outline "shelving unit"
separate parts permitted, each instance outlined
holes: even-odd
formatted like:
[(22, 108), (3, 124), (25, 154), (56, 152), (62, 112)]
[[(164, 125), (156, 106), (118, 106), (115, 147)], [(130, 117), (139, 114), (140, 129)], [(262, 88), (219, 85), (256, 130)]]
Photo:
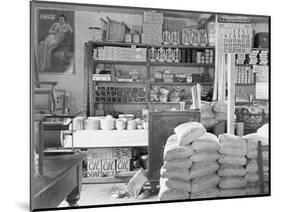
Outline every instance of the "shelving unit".
[[(129, 47), (134, 46), (142, 48), (146, 48), (147, 54), (148, 56), (148, 49), (152, 47), (161, 48), (159, 47), (168, 48), (191, 49), (199, 50), (210, 49), (216, 50), (214, 46), (196, 46), (174, 45), (152, 45), (131, 43), (111, 42), (94, 42), (90, 41), (85, 44), (85, 68), (84, 73), (87, 79), (85, 83), (84, 96), (85, 102), (88, 102), (85, 105), (84, 104), (87, 116), (91, 116), (95, 115), (95, 108), (98, 104), (119, 105), (126, 105), (124, 104), (133, 105), (143, 105), (143, 107), (147, 109), (151, 109), (149, 105), (172, 105), (179, 104), (179, 102), (150, 102), (150, 92), (151, 86), (174, 86), (189, 87), (198, 84), (196, 83), (166, 82), (155, 82), (151, 80), (151, 72), (152, 67), (168, 67), (173, 71), (173, 67), (184, 68), (184, 67), (191, 68), (202, 68), (202, 71), (208, 71), (211, 69), (215, 70), (215, 64), (205, 63), (207, 64), (195, 63), (167, 62), (150, 62), (147, 55), (146, 61), (135, 61), (101, 60), (97, 60), (93, 58), (93, 49), (97, 47), (109, 46), (122, 47)], [(128, 82), (124, 81), (115, 81), (117, 80), (107, 81), (93, 80), (91, 75), (95, 73), (97, 66), (100, 64), (125, 65), (132, 66), (143, 66), (146, 70), (144, 74), (146, 79), (145, 81)], [(146, 101), (140, 102), (95, 102), (95, 88), (99, 85), (104, 85), (110, 87), (126, 87), (127, 84), (129, 87), (144, 88), (146, 93)], [(213, 86), (213, 80), (210, 82), (199, 82), (199, 84), (208, 88)], [(191, 101), (187, 100), (185, 104), (191, 104)]]

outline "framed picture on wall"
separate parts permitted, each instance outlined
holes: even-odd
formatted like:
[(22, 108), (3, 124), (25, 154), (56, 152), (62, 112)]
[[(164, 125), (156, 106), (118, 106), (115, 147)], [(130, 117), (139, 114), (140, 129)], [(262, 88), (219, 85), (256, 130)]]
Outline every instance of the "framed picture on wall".
[(37, 62), (39, 73), (58, 74), (74, 74), (74, 11), (65, 10), (43, 9), (38, 9), (37, 18), (37, 56)]

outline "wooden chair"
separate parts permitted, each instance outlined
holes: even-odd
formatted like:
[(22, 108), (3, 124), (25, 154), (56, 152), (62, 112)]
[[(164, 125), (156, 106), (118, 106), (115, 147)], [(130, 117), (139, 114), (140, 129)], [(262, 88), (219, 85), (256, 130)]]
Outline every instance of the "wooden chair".
[[(265, 181), (264, 172), (264, 168), (266, 161), (269, 162), (267, 161), (269, 160), (264, 160), (263, 156), (263, 152), (269, 152), (269, 146), (267, 145), (262, 145), (261, 141), (258, 141), (257, 159), (258, 165), (258, 171), (260, 182), (259, 180), (260, 186), (260, 193), (262, 194), (267, 193), (269, 192), (265, 192)], [(270, 182), (270, 179), (269, 180)]]

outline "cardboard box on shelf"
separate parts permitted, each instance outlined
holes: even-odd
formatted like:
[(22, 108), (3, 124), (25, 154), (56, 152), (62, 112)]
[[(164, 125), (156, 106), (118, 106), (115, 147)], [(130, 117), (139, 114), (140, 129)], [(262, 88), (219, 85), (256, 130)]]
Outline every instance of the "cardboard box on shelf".
[(163, 24), (163, 15), (162, 13), (158, 13), (153, 11), (144, 11), (144, 23), (154, 23)]

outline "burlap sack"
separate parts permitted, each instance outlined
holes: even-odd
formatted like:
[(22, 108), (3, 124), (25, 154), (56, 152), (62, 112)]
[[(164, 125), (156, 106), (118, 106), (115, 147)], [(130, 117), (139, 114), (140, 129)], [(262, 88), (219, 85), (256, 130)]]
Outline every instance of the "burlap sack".
[(246, 174), (245, 178), (248, 183), (254, 183), (259, 181), (259, 177), (258, 173), (254, 173), (250, 172)]
[(179, 146), (178, 139), (177, 135), (173, 134), (168, 138), (164, 148), (163, 156), (163, 160), (166, 161), (173, 159), (178, 159), (190, 157), (193, 153), (193, 149), (192, 151), (191, 147), (185, 146)]
[(186, 200), (190, 198), (190, 196), (189, 192), (182, 190), (168, 188), (165, 184), (161, 185), (160, 184), (160, 188), (159, 192), (158, 197), (160, 201), (177, 200)]
[(225, 165), (222, 165), (217, 172), (218, 176), (223, 177), (239, 176), (242, 177), (246, 175), (246, 169), (242, 166)]
[(191, 193), (191, 197), (189, 198), (194, 199), (199, 199), (210, 198), (214, 198), (218, 197), (220, 192), (218, 191), (220, 190), (215, 187), (209, 189), (208, 190), (202, 191), (201, 192)]
[(190, 179), (192, 179), (209, 175), (214, 173), (218, 170), (219, 166), (217, 162), (200, 162), (198, 163), (194, 163), (191, 168), (190, 173)]
[(219, 154), (218, 152), (198, 152), (200, 153), (196, 153), (190, 157), (190, 160), (193, 162), (214, 162), (218, 160), (220, 155)]
[(196, 140), (191, 144), (191, 147), (194, 151), (199, 152), (216, 152), (220, 149), (220, 145), (216, 136), (217, 135), (212, 134), (207, 132), (202, 136)]
[(230, 189), (237, 188), (241, 188), (246, 186), (247, 182), (245, 178), (246, 177), (222, 177), (219, 184), (219, 187), (223, 189)]
[(189, 158), (183, 158), (179, 159), (173, 159), (166, 161), (164, 161), (163, 166), (163, 168), (167, 169), (178, 168), (189, 169), (192, 165), (192, 160)]
[(175, 128), (174, 127), (174, 132), (175, 132), (179, 139), (179, 145), (182, 146), (188, 145), (188, 144), (197, 139), (206, 133), (206, 130), (202, 124), (198, 122), (189, 122), (180, 125)]
[(160, 173), (161, 177), (166, 178), (170, 178), (181, 179), (187, 181), (191, 180), (190, 179), (190, 173), (189, 169), (177, 168), (166, 169), (162, 167), (160, 170)]
[(192, 187), (192, 193), (196, 193), (208, 190), (209, 189), (216, 187), (220, 181), (220, 177), (215, 174), (211, 174), (213, 175), (210, 175), (193, 179), (191, 183)]
[(246, 171), (249, 172), (257, 172), (258, 171), (258, 167), (257, 160), (255, 159), (249, 159), (247, 162), (246, 167)]
[(245, 196), (246, 194), (246, 189), (244, 188), (241, 188), (237, 189), (220, 189), (220, 192), (219, 197), (228, 197), (241, 196)]
[(220, 148), (219, 152), (223, 154), (234, 155), (244, 156), (247, 155), (247, 148), (245, 140), (238, 136), (237, 136), (230, 134), (222, 134), (219, 136)]
[(242, 166), (246, 164), (247, 162), (247, 161), (246, 157), (242, 156), (237, 156), (231, 155), (221, 154), (219, 158), (218, 163), (223, 164), (228, 164), (238, 166)]
[(162, 178), (161, 176), (160, 181), (160, 186), (164, 185), (169, 188), (173, 189), (182, 190), (186, 191), (191, 192), (191, 181), (187, 181), (179, 179), (173, 178)]

